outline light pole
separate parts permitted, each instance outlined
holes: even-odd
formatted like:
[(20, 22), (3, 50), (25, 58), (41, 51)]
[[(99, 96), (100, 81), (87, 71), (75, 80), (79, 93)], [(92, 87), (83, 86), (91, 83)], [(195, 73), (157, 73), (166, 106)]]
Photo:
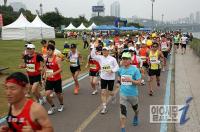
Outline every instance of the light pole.
[(155, 0), (151, 0), (152, 2), (152, 28), (154, 28), (154, 18), (153, 14), (154, 12), (153, 8)]
[(162, 26), (164, 23), (164, 14), (162, 14)]

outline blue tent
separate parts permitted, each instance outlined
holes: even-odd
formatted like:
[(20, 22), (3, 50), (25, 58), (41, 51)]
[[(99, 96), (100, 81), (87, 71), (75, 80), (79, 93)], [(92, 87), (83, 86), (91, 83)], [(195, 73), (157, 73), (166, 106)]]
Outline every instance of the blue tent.
[(137, 31), (139, 29), (133, 26), (130, 27), (120, 27), (119, 30), (122, 31)]
[(94, 30), (118, 30), (118, 28), (114, 26), (110, 25), (100, 25), (102, 26), (97, 26), (92, 29)]
[(151, 31), (153, 29), (145, 27), (144, 28), (140, 28), (139, 31)]

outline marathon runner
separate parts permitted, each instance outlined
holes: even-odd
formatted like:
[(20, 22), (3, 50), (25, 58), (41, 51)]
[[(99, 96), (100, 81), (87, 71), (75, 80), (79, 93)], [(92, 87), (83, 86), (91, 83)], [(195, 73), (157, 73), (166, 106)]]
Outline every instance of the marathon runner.
[(8, 126), (6, 125), (0, 127), (0, 132), (32, 132), (36, 131), (53, 132), (53, 127), (51, 122), (48, 116), (46, 111), (42, 106), (35, 102), (30, 99), (27, 99), (25, 96), (29, 83), (28, 79), (26, 75), (20, 72), (15, 72), (8, 76), (5, 81), (5, 90), (9, 105), (9, 110), (8, 114), (7, 119)]
[[(98, 80), (100, 68), (100, 66), (99, 62), (92, 58), (90, 54), (88, 56), (88, 62), (85, 67), (87, 68), (89, 65), (90, 69), (89, 70), (90, 82), (93, 90), (92, 95), (94, 95), (98, 93), (98, 91), (96, 87)], [(91, 53), (91, 50), (95, 47), (91, 47), (90, 50)]]
[(62, 72), (61, 65), (61, 59), (54, 54), (55, 46), (53, 45), (48, 45), (47, 48), (47, 58), (45, 62), (45, 71), (44, 78), (46, 81), (46, 85), (45, 89), (48, 103), (52, 106), (51, 107), (48, 111), (49, 116), (50, 115), (54, 113), (56, 109), (56, 108), (52, 100), (52, 97), (49, 96), (53, 93), (51, 92), (55, 92), (59, 101), (60, 105), (59, 109), (58, 107), (58, 112), (62, 112), (64, 108), (63, 101), (62, 89), (62, 85), (61, 72)]
[(41, 52), (44, 59), (46, 58), (47, 54), (47, 48), (48, 44), (46, 40), (42, 40), (41, 42), (42, 46)]
[(173, 40), (174, 44), (175, 52), (176, 54), (179, 47), (179, 45), (180, 39), (178, 33), (175, 33), (174, 40), (173, 38), (174, 42)]
[[(100, 75), (101, 81), (101, 89), (102, 89), (101, 93), (102, 107), (101, 114), (105, 114), (107, 111), (107, 104), (109, 95), (113, 97), (114, 97), (113, 90), (115, 78), (115, 72), (117, 72), (119, 67), (117, 62), (115, 58), (109, 55), (109, 51), (108, 47), (103, 47), (102, 51), (103, 53), (103, 55), (98, 55), (94, 52), (96, 52), (96, 50), (94, 47), (91, 52), (91, 57), (98, 61), (101, 67)], [(95, 45), (96, 48), (99, 45)]]
[(24, 68), (26, 68), (30, 84), (30, 90), (33, 94), (38, 102), (41, 104), (45, 103), (45, 98), (42, 97), (40, 93), (39, 85), (41, 81), (41, 72), (43, 69), (43, 64), (44, 60), (42, 56), (39, 54), (35, 52), (35, 45), (31, 44), (28, 44), (27, 47), (27, 55), (24, 56), (24, 64), (23, 64), (19, 67)]
[(170, 46), (168, 42), (167, 43), (167, 39), (164, 34), (163, 36), (162, 34), (161, 39), (161, 45), (160, 43), (161, 50), (164, 56), (163, 62), (164, 60), (162, 67), (162, 71), (165, 71), (166, 64), (168, 56), (169, 50), (170, 50)]
[(79, 92), (80, 88), (78, 80), (78, 76), (80, 72), (81, 68), (80, 67), (80, 61), (82, 61), (82, 57), (81, 55), (77, 50), (76, 44), (71, 44), (71, 51), (69, 53), (68, 59), (70, 62), (70, 68), (72, 75), (73, 78), (75, 83), (74, 93), (76, 96)]
[(164, 57), (161, 51), (158, 50), (158, 43), (155, 43), (155, 41), (152, 45), (152, 49), (148, 51), (147, 55), (148, 57), (149, 68), (148, 73), (150, 78), (149, 79), (148, 85), (149, 89), (149, 95), (152, 96), (153, 96), (153, 88), (152, 86), (153, 76), (156, 76), (157, 86), (160, 87), (160, 71), (161, 73), (160, 67), (161, 69), (160, 65), (161, 61), (160, 60), (161, 58), (165, 58)]
[(141, 76), (140, 72), (135, 66), (131, 66), (131, 54), (127, 52), (126, 52), (122, 54), (122, 63), (123, 63), (118, 72), (118, 82), (121, 86), (120, 87), (120, 107), (121, 111), (120, 118), (121, 132), (125, 132), (125, 127), (127, 116), (127, 110), (128, 104), (130, 104), (135, 114), (133, 118), (132, 124), (136, 127), (139, 123), (138, 114), (139, 113), (138, 106), (139, 103), (138, 98), (138, 92), (137, 85), (140, 85), (141, 83)]
[(186, 48), (187, 42), (189, 38), (186, 37), (186, 34), (184, 34), (181, 38), (181, 48), (182, 54), (181, 52), (182, 55), (186, 53)]

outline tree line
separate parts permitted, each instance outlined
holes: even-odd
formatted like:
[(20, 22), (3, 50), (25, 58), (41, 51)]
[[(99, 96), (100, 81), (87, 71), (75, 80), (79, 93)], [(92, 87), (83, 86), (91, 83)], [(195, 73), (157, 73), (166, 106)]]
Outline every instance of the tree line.
[[(58, 28), (62, 25), (68, 26), (70, 23), (70, 22), (76, 27), (77, 27), (83, 22), (85, 26), (88, 26), (92, 24), (93, 22), (97, 24), (98, 25), (114, 25), (114, 21), (118, 18), (111, 16), (107, 16), (103, 17), (101, 16), (93, 17), (89, 20), (87, 20), (84, 16), (80, 16), (76, 18), (62, 16), (62, 14), (57, 11), (51, 11), (53, 12), (49, 12), (45, 13), (41, 16), (40, 17), (44, 23), (45, 23), (53, 27)], [(36, 14), (33, 14), (30, 10), (26, 10), (22, 8), (17, 12), (15, 12), (11, 6), (6, 6), (2, 5), (1, 7), (0, 5), (0, 14), (4, 15), (3, 16), (3, 21), (4, 25), (7, 25), (15, 21), (22, 12), (27, 19), (27, 20), (31, 22), (35, 18)], [(140, 24), (138, 23), (128, 23), (128, 26), (133, 26), (140, 27)]]

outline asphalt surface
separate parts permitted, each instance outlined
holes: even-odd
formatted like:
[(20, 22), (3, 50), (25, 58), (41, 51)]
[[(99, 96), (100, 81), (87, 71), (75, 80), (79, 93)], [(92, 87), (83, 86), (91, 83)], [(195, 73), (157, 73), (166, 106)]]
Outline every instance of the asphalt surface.
[[(110, 102), (108, 106), (108, 113), (104, 115), (99, 114), (100, 107), (101, 103), (100, 98), (100, 92), (96, 95), (91, 95), (91, 87), (89, 83), (89, 76), (80, 81), (80, 91), (79, 95), (73, 95), (73, 89), (74, 85), (71, 86), (64, 89), (64, 102), (65, 108), (63, 112), (57, 112), (50, 116), (54, 126), (55, 132), (82, 132), (80, 131), (87, 132), (120, 132), (120, 119), (119, 121), (120, 114), (119, 97), (119, 93), (115, 90), (117, 99), (116, 103), (114, 104)], [(166, 72), (161, 72), (161, 86), (158, 88), (154, 79), (154, 90), (155, 88), (154, 96), (150, 97), (148, 94), (148, 90), (146, 86), (139, 86), (139, 116), (140, 124), (137, 126), (132, 126), (131, 122), (134, 115), (134, 113), (131, 107), (128, 108), (128, 118), (126, 128), (127, 132), (160, 132), (160, 124), (150, 124), (150, 117), (149, 113), (150, 105), (162, 105), (164, 101), (165, 91), (168, 71), (164, 71)], [(44, 106), (48, 109), (50, 107), (47, 105)], [(58, 102), (55, 97), (55, 103)]]

